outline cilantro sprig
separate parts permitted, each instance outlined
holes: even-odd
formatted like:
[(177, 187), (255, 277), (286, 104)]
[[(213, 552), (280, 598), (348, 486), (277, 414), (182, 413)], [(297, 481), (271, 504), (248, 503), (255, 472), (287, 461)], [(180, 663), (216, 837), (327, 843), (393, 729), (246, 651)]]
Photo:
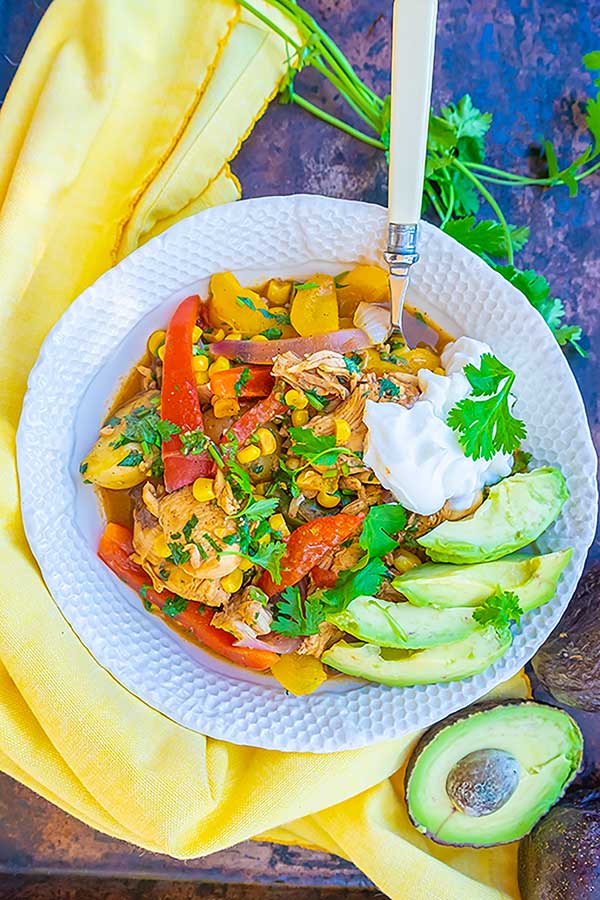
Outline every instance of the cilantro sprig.
[(367, 551), (370, 558), (383, 556), (395, 549), (400, 541), (393, 536), (404, 529), (407, 523), (406, 511), (402, 505), (393, 503), (371, 506), (364, 522), (359, 541), (360, 546)]
[[(552, 142), (543, 141), (543, 150), (547, 171), (543, 178), (516, 173), (486, 163), (486, 136), (492, 124), (492, 115), (477, 108), (468, 94), (442, 108), (430, 117), (423, 201), (423, 210), (439, 222), (442, 229), (470, 248), (505, 277), (530, 274), (515, 267), (514, 256), (526, 243), (530, 230), (509, 223), (493, 193), (496, 186), (517, 187), (566, 187), (572, 197), (576, 195), (580, 182), (600, 169), (600, 91), (586, 103), (585, 119), (590, 136), (589, 144), (575, 158), (560, 165)], [(288, 70), (280, 89), (280, 102), (293, 104), (372, 147), (388, 152), (390, 132), (390, 96), (380, 97), (362, 81), (344, 54), (317, 21), (294, 0), (268, 0), (268, 7), (288, 18), (299, 38), (292, 36), (279, 16), (276, 20), (249, 0), (239, 0), (241, 4), (283, 39), (288, 51)], [(313, 67), (328, 81), (364, 124), (358, 127), (323, 109), (298, 91), (296, 84), (299, 73), (306, 67)], [(564, 325), (564, 308), (560, 300), (551, 298), (548, 286), (548, 303), (537, 306), (562, 346), (569, 345), (585, 356), (580, 344), (582, 332), (578, 324)], [(583, 56), (583, 65), (591, 73), (600, 71), (600, 51), (593, 51)], [(477, 223), (475, 218), (484, 202), (490, 209), (494, 217)], [(600, 88), (600, 78), (595, 78), (593, 87)]]
[(500, 636), (513, 621), (518, 624), (523, 613), (518, 596), (514, 592), (498, 590), (491, 597), (486, 600), (482, 606), (475, 609), (472, 615), (474, 620), (484, 626), (492, 625)]
[(309, 463), (326, 466), (334, 465), (340, 455), (357, 455), (348, 448), (343, 446), (336, 446), (336, 438), (331, 435), (317, 435), (310, 427), (292, 427), (288, 431), (293, 443), (292, 449), (294, 454), (303, 458)]
[(517, 449), (527, 433), (524, 423), (512, 415), (510, 393), (516, 374), (491, 354), (487, 353), (481, 357), (479, 369), (471, 363), (464, 367), (464, 373), (472, 389), (472, 395), (458, 402), (448, 413), (447, 424), (458, 433), (460, 442), (466, 455), (476, 460), (481, 458), (489, 460), (498, 452), (510, 453)]
[(326, 609), (318, 593), (308, 596), (303, 602), (298, 586), (292, 586), (286, 588), (281, 594), (281, 600), (276, 604), (277, 614), (270, 628), (275, 632), (292, 637), (300, 637), (313, 635), (318, 633), (320, 625), (325, 619)]

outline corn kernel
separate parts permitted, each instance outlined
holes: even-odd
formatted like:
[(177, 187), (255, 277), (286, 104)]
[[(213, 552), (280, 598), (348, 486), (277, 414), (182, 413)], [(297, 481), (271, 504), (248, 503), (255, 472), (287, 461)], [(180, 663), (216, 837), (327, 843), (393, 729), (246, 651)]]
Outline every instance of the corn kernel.
[(230, 362), (227, 358), (222, 356), (218, 356), (212, 364), (210, 365), (208, 370), (211, 376), (219, 372), (228, 370), (230, 367)]
[(271, 430), (262, 427), (257, 430), (256, 435), (263, 455), (271, 455), (277, 450), (277, 442)]
[(259, 447), (254, 444), (251, 444), (238, 451), (237, 456), (238, 461), (243, 464), (248, 464), (258, 459), (261, 455), (261, 451)]
[(275, 531), (280, 533), (285, 536), (290, 534), (290, 532), (285, 519), (281, 513), (276, 513), (269, 517), (269, 524), (271, 528)]
[(195, 499), (199, 502), (207, 502), (215, 498), (214, 487), (214, 480), (207, 477), (199, 477), (193, 482), (192, 492)]
[(150, 335), (147, 344), (147, 349), (150, 355), (157, 355), (158, 348), (165, 343), (166, 333), (164, 330), (157, 330)]
[(323, 491), (320, 491), (317, 495), (316, 499), (319, 504), (320, 505), (328, 509), (333, 508), (339, 504), (341, 498), (334, 494), (330, 494)]
[(242, 558), (239, 564), (239, 569), (243, 572), (248, 571), (254, 567), (254, 565), (250, 560), (246, 558)]
[(195, 325), (193, 328), (192, 337), (192, 343), (197, 343), (201, 339), (203, 334), (202, 330), (199, 326)]
[(226, 334), (225, 340), (230, 341), (238, 341), (242, 339), (242, 335), (241, 332), (230, 332), (227, 336)]
[(271, 539), (271, 534), (267, 533), (260, 538), (256, 539), (258, 543), (264, 545), (270, 543)]
[(210, 381), (210, 377), (207, 371), (196, 371), (195, 376), (196, 386), (201, 386), (206, 384)]
[(339, 419), (335, 418), (335, 432), (336, 444), (339, 446), (345, 446), (351, 435), (351, 427), (345, 419)]
[(158, 556), (165, 559), (170, 556), (171, 552), (163, 535), (159, 534), (155, 539), (152, 546), (152, 551)]
[(214, 529), (214, 533), (217, 538), (224, 538), (229, 532), (228, 526), (219, 526)]
[(402, 549), (394, 555), (393, 562), (394, 568), (400, 573), (402, 574), (417, 566), (421, 565), (421, 561), (416, 554), (404, 549)]
[(265, 335), (261, 334), (255, 334), (257, 335), (253, 335), (250, 339), (251, 341), (260, 342), (266, 342), (269, 340), (268, 339)]
[(241, 569), (237, 568), (228, 575), (221, 578), (220, 583), (222, 588), (226, 591), (231, 594), (235, 593), (240, 590), (243, 580), (243, 573)]
[(290, 389), (285, 394), (285, 403), (290, 407), (301, 410), (304, 409), (308, 406), (308, 400), (304, 393), (295, 389)]
[(236, 399), (228, 398), (216, 398), (218, 399), (212, 398), (213, 408), (213, 412), (216, 418), (227, 418), (238, 414), (240, 409), (239, 404)]
[(309, 418), (309, 414), (307, 409), (293, 410), (291, 417), (293, 425), (297, 427), (302, 427), (307, 423)]
[(209, 365), (209, 361), (207, 355), (192, 356), (192, 368), (194, 372), (207, 372)]
[(163, 343), (158, 347), (157, 351), (157, 355), (161, 361), (164, 361), (165, 350), (167, 345)]

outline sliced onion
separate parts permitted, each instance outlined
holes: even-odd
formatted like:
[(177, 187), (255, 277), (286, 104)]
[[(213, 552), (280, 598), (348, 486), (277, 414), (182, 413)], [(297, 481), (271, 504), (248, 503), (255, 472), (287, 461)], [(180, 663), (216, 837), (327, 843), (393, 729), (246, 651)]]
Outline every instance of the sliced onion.
[(210, 353), (214, 356), (223, 356), (229, 359), (238, 359), (242, 362), (260, 364), (271, 364), (276, 357), (287, 352), (292, 352), (301, 357), (323, 350), (329, 350), (345, 353), (363, 350), (374, 345), (373, 341), (366, 332), (358, 328), (341, 330), (313, 336), (267, 341), (255, 341), (249, 340), (213, 342), (210, 346)]
[(281, 654), (286, 654), (291, 653), (298, 649), (301, 643), (301, 639), (272, 633), (262, 638), (244, 638), (235, 642), (234, 646), (259, 650), (264, 650)]
[(385, 342), (390, 330), (390, 314), (389, 309), (383, 308), (374, 304), (360, 302), (356, 310), (354, 316), (354, 324), (359, 328), (366, 332), (373, 343), (378, 344)]

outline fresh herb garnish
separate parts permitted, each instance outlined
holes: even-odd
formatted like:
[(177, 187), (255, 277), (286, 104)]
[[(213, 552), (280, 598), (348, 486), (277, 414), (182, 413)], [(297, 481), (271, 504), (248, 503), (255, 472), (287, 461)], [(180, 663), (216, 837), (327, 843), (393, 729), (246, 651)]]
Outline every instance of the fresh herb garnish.
[(184, 525), (182, 528), (183, 535), (187, 543), (191, 542), (191, 537), (193, 529), (195, 528), (199, 521), (197, 516), (193, 514)]
[(283, 333), (281, 329), (276, 327), (271, 327), (264, 330), (261, 334), (269, 340), (276, 340), (281, 338)]
[(149, 454), (152, 447), (161, 447), (162, 443), (167, 441), (174, 435), (180, 432), (179, 427), (167, 420), (162, 420), (156, 408), (142, 406), (136, 408), (129, 414), (124, 417), (125, 425), (123, 431), (115, 440), (111, 442), (110, 446), (117, 448), (131, 442), (139, 443), (144, 454)]
[[(580, 182), (600, 169), (600, 98), (588, 99), (584, 117), (592, 140), (572, 161), (560, 167), (552, 144), (546, 140), (543, 145), (548, 176), (538, 178), (514, 173), (485, 163), (485, 140), (492, 121), (492, 115), (476, 108), (468, 94), (455, 103), (450, 103), (430, 118), (424, 189), (424, 210), (438, 220), (443, 230), (456, 227), (455, 237), (471, 246), (494, 269), (500, 261), (514, 267), (514, 255), (525, 243), (529, 230), (510, 225), (492, 191), (496, 185), (514, 188), (566, 186), (572, 196), (576, 194)], [(288, 50), (287, 76), (280, 87), (280, 102), (297, 104), (308, 112), (373, 147), (388, 153), (390, 133), (390, 96), (380, 97), (361, 80), (343, 53), (316, 20), (294, 0), (268, 0), (268, 6), (287, 17), (294, 26), (294, 37), (280, 20), (271, 18), (268, 12), (256, 8), (251, 0), (240, 0), (241, 5), (255, 15), (283, 39)], [(299, 72), (312, 65), (349, 104), (367, 126), (367, 132), (326, 111), (298, 92), (296, 82)], [(581, 328), (576, 325), (563, 327), (561, 310), (558, 327), (550, 326), (560, 342), (570, 344), (580, 353)], [(487, 202), (495, 218), (485, 222), (476, 235), (472, 235), (469, 222), (454, 227), (456, 220), (470, 219), (476, 215), (482, 202)], [(597, 71), (600, 66), (600, 51), (593, 51), (583, 56), (583, 65), (590, 71)], [(600, 88), (600, 79), (595, 79), (595, 86)]]
[(181, 451), (183, 455), (197, 455), (203, 452), (206, 448), (209, 440), (206, 434), (199, 429), (188, 431), (180, 433)]
[(157, 456), (152, 462), (150, 472), (152, 477), (157, 478), (161, 478), (164, 474), (164, 464), (161, 456)]
[(249, 521), (260, 521), (273, 514), (279, 505), (279, 498), (274, 498), (268, 499), (264, 498), (250, 503), (247, 507), (231, 516), (231, 518), (237, 518), (243, 516)]
[(127, 467), (134, 467), (139, 465), (143, 460), (143, 455), (140, 451), (132, 450), (118, 463), (118, 466)]
[(166, 558), (176, 566), (182, 565), (188, 562), (190, 558), (190, 552), (184, 548), (180, 542), (177, 541), (167, 542), (167, 546), (170, 551), (170, 555)]
[(356, 374), (360, 374), (361, 370), (361, 365), (362, 361), (360, 355), (355, 353), (351, 354), (345, 355), (343, 357), (344, 363), (350, 375)]
[(147, 583), (143, 583), (139, 590), (140, 597), (141, 596), (145, 601), (147, 598), (147, 592), (150, 588), (151, 590), (152, 585)]
[(173, 618), (186, 610), (188, 603), (188, 599), (175, 595), (168, 596), (162, 608), (162, 612), (167, 616)]
[(472, 395), (458, 402), (450, 411), (447, 418), (448, 425), (459, 434), (459, 441), (466, 455), (476, 459), (484, 458), (489, 461), (497, 452), (510, 453), (516, 449), (527, 434), (524, 423), (511, 414), (510, 393), (516, 374), (491, 354), (487, 353), (481, 357), (479, 368), (472, 364), (465, 366), (464, 373), (472, 389)]
[(318, 633), (320, 624), (325, 620), (326, 609), (319, 594), (310, 595), (303, 602), (298, 586), (292, 586), (286, 588), (281, 594), (282, 599), (277, 603), (277, 614), (271, 626), (272, 631), (291, 637), (311, 636)]
[(532, 454), (519, 448), (513, 453), (513, 460), (514, 458), (511, 474), (513, 475), (527, 472), (532, 458)]
[(399, 542), (394, 536), (406, 527), (407, 520), (406, 511), (402, 505), (395, 503), (389, 503), (371, 506), (364, 521), (359, 541), (360, 546), (365, 549), (371, 558), (383, 556), (397, 547)]
[(350, 272), (350, 270), (345, 271), (335, 276), (334, 281), (336, 289), (342, 289), (348, 286), (347, 284), (343, 283), (343, 281)]
[(313, 388), (307, 388), (309, 389), (304, 389), (304, 393), (308, 400), (310, 405), (317, 410), (320, 411), (324, 409), (328, 402), (327, 398), (323, 397)]
[(88, 467), (88, 463), (86, 462), (82, 462), (79, 467), (79, 473), (83, 475), (87, 471)]
[(324, 592), (323, 597), (331, 611), (341, 611), (347, 607), (353, 599), (359, 596), (375, 596), (388, 573), (388, 569), (380, 558), (374, 557), (360, 568), (346, 571), (340, 574), (334, 586)]
[(292, 449), (294, 454), (305, 459), (310, 463), (326, 466), (332, 466), (340, 455), (356, 455), (346, 447), (336, 446), (335, 436), (329, 435), (316, 435), (312, 429), (304, 427), (292, 427), (288, 431), (293, 443)]
[(153, 606), (152, 602), (144, 598), (143, 603), (144, 607), (146, 611), (151, 612), (153, 608)]
[(244, 555), (251, 562), (267, 571), (271, 576), (275, 584), (281, 579), (280, 562), (286, 551), (286, 544), (282, 541), (272, 540), (267, 543), (260, 543), (256, 544), (256, 549)]
[(247, 384), (251, 377), (251, 373), (249, 367), (244, 367), (234, 385), (234, 389), (235, 395), (239, 397), (242, 391), (244, 386)]
[(240, 305), (244, 305), (253, 311), (257, 311), (257, 308), (251, 298), (246, 296), (238, 295), (237, 297), (237, 301)]
[(257, 602), (264, 606), (268, 604), (269, 599), (266, 593), (256, 585), (250, 585), (248, 588), (248, 596), (251, 601)]
[(401, 392), (400, 386), (396, 384), (386, 377), (381, 377), (379, 385), (379, 400), (387, 396), (394, 398), (399, 397)]
[(309, 281), (307, 282), (295, 283), (294, 287), (296, 291), (301, 291), (318, 288), (319, 284), (314, 281)]
[(474, 620), (483, 626), (492, 625), (500, 637), (513, 620), (518, 624), (523, 613), (520, 604), (519, 598), (515, 593), (498, 589), (482, 606), (475, 609), (472, 615)]
[(115, 415), (113, 415), (108, 418), (104, 424), (104, 427), (108, 427), (113, 428), (122, 422), (121, 418)]
[(161, 566), (159, 570), (159, 576), (161, 580), (165, 581), (169, 579), (169, 571), (165, 566)]

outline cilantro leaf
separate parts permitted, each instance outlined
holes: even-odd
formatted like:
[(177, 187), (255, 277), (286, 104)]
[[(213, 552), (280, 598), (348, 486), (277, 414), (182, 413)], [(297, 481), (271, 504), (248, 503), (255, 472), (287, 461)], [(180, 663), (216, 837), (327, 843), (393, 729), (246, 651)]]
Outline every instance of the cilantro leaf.
[(234, 391), (236, 396), (240, 396), (241, 393), (244, 386), (247, 384), (251, 377), (251, 373), (249, 367), (244, 367), (234, 385)]
[(298, 586), (292, 586), (286, 588), (281, 594), (281, 600), (276, 604), (277, 610), (277, 615), (273, 622), (271, 627), (273, 631), (291, 637), (297, 637), (313, 635), (318, 633), (320, 624), (325, 620), (325, 609), (320, 595), (316, 593), (308, 597), (303, 602)]
[(271, 327), (264, 330), (261, 334), (269, 340), (276, 340), (282, 337), (283, 331), (279, 328), (275, 327)]
[(251, 503), (244, 509), (232, 515), (231, 518), (237, 518), (243, 516), (250, 521), (261, 521), (275, 512), (279, 504), (279, 498), (264, 498)]
[(177, 595), (168, 596), (162, 608), (162, 612), (167, 616), (173, 618), (186, 610), (188, 604), (188, 600)]
[(349, 570), (341, 573), (333, 587), (325, 591), (323, 597), (328, 606), (330, 611), (340, 612), (347, 607), (352, 600), (359, 596), (374, 596), (379, 589), (383, 580), (389, 572), (382, 560), (376, 557), (371, 559), (361, 569)]
[(353, 454), (348, 448), (337, 446), (335, 437), (331, 435), (316, 435), (312, 428), (300, 427), (290, 427), (288, 430), (293, 442), (293, 453), (302, 457), (309, 462), (327, 466), (332, 466), (340, 455)]
[[(510, 453), (516, 449), (527, 434), (524, 422), (513, 417), (509, 400), (515, 374), (492, 354), (486, 353), (481, 358), (479, 369), (471, 364), (465, 366), (464, 373), (472, 389), (472, 395), (460, 401), (448, 412), (447, 423), (459, 435), (458, 439), (466, 455), (476, 459), (484, 458), (489, 461), (497, 452)], [(483, 397), (487, 399), (472, 399)]]
[(140, 596), (145, 600), (147, 599), (147, 592), (152, 586), (151, 584), (145, 583), (140, 586), (139, 592)]
[(441, 109), (441, 116), (447, 123), (455, 129), (456, 137), (456, 145), (459, 155), (463, 159), (479, 163), (483, 162), (485, 154), (484, 138), (492, 123), (492, 115), (488, 113), (483, 113), (473, 105), (470, 95), (466, 94), (456, 103), (451, 103)]
[(399, 396), (401, 392), (400, 386), (396, 384), (386, 377), (381, 377), (379, 384), (379, 399), (389, 396), (395, 398)]
[(182, 455), (197, 455), (203, 452), (206, 448), (209, 440), (206, 434), (199, 429), (182, 432), (180, 436), (181, 448)]
[(134, 467), (139, 465), (143, 460), (143, 455), (140, 451), (132, 450), (118, 463), (118, 466), (127, 467)]
[(296, 291), (300, 291), (318, 288), (319, 284), (314, 281), (310, 282), (296, 283), (294, 286)]
[(361, 357), (355, 353), (353, 354), (343, 356), (344, 363), (350, 375), (357, 374), (361, 373)]
[(304, 389), (304, 393), (308, 400), (310, 405), (314, 408), (320, 411), (324, 409), (328, 402), (327, 398), (323, 397), (313, 388), (307, 388), (309, 389)]
[(130, 442), (140, 443), (143, 453), (148, 454), (152, 446), (159, 447), (174, 435), (180, 433), (180, 428), (168, 420), (162, 420), (156, 408), (141, 406), (134, 409), (124, 417), (125, 426), (122, 432), (110, 445), (116, 448)]
[(398, 540), (392, 536), (405, 528), (407, 521), (406, 512), (401, 504), (389, 503), (369, 507), (369, 511), (364, 521), (359, 541), (360, 546), (367, 551), (370, 557), (381, 557), (398, 546)]
[[(490, 220), (483, 220), (476, 223), (473, 215), (448, 221), (442, 228), (445, 232), (472, 251), (480, 256), (501, 257), (506, 256), (506, 245), (504, 232), (499, 222)], [(522, 250), (529, 238), (529, 227), (509, 226), (514, 251)]]
[(499, 589), (481, 606), (473, 611), (473, 619), (483, 626), (492, 625), (500, 636), (513, 621), (519, 623), (523, 611), (520, 607), (519, 597), (512, 592)]
[(244, 554), (250, 562), (268, 571), (276, 584), (281, 578), (280, 562), (286, 551), (287, 545), (282, 541), (272, 540), (265, 544), (259, 544), (255, 552), (253, 553)]

